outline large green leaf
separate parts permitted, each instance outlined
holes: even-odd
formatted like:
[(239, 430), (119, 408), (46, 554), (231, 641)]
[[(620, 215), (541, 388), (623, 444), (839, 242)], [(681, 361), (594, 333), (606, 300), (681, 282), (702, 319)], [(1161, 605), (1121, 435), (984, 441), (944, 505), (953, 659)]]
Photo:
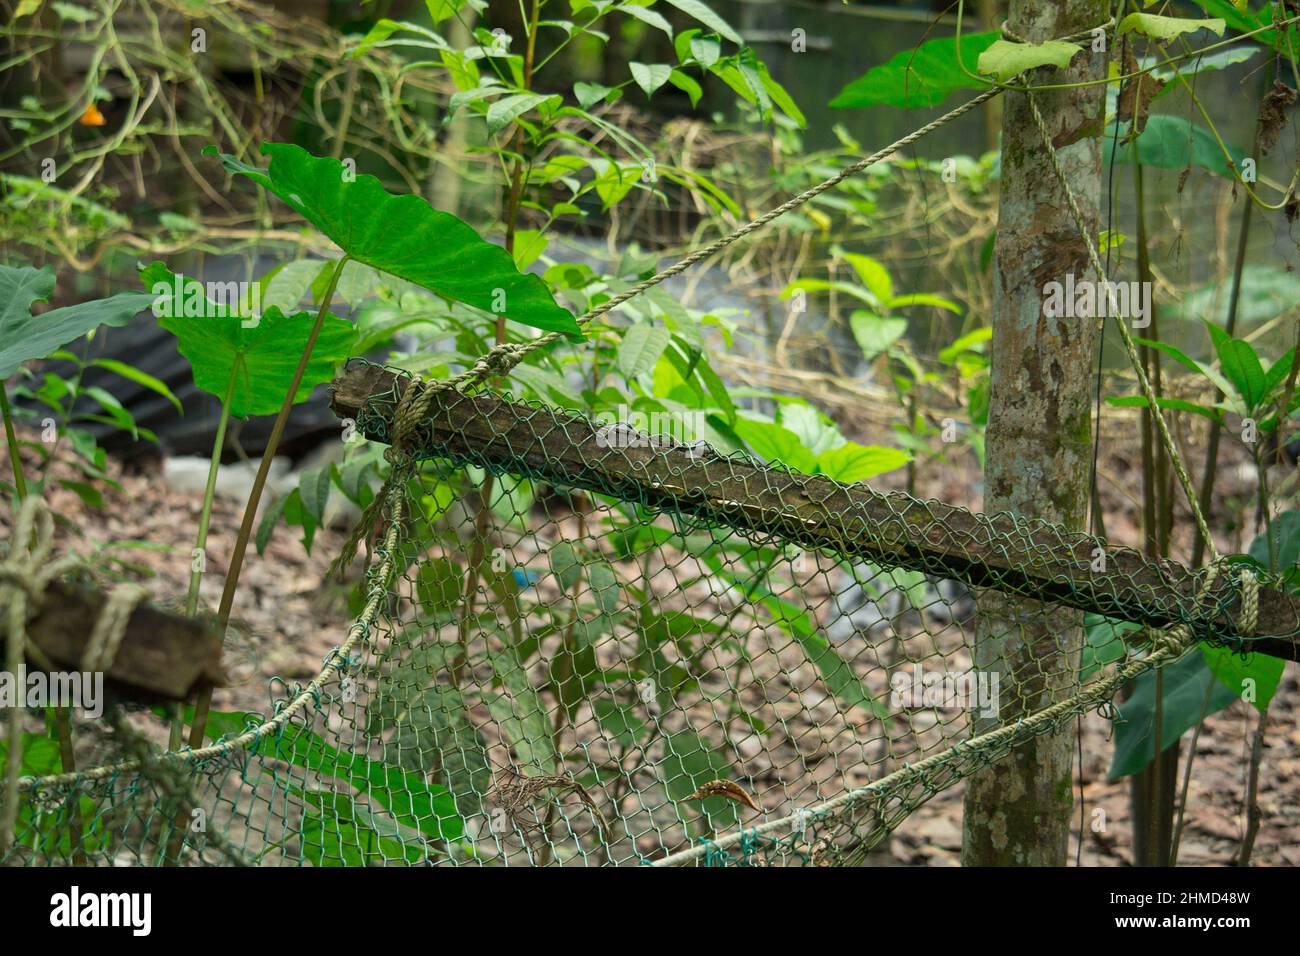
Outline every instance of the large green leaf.
[(301, 828), (302, 860), (315, 866), (339, 866), (360, 867), (403, 860), (412, 866), (428, 859), (430, 848), (423, 835), (393, 819), (381, 817), (347, 794), (313, 791), (289, 783), (285, 788), (300, 799), (303, 805)]
[[(1181, 170), (1191, 165), (1197, 165), (1217, 175), (1232, 178), (1228, 159), (1209, 130), (1192, 122), (1184, 117), (1164, 114), (1154, 114), (1149, 117), (1145, 128), (1136, 140), (1138, 162), (1144, 166), (1175, 170)], [(1125, 142), (1129, 127), (1128, 122), (1120, 123), (1118, 148), (1111, 148), (1117, 134), (1113, 121), (1106, 129), (1103, 138), (1105, 155), (1109, 158), (1114, 151), (1116, 164), (1122, 165), (1130, 161), (1131, 144)], [(1232, 144), (1227, 144), (1228, 152), (1238, 169), (1247, 153)]]
[(1261, 714), (1265, 712), (1279, 685), (1286, 662), (1282, 659), (1259, 653), (1240, 654), (1237, 650), (1229, 647), (1214, 647), (1202, 646), (1202, 652), (1207, 666), (1216, 676), (1223, 687), (1251, 703)]
[(1086, 638), (1081, 655), (1079, 680), (1085, 683), (1102, 668), (1108, 664), (1123, 658), (1127, 652), (1124, 635), (1139, 630), (1141, 625), (1130, 622), (1121, 621), (1090, 613), (1085, 615), (1084, 623)]
[[(1281, 572), (1300, 563), (1300, 510), (1293, 509), (1285, 512), (1273, 519), (1271, 526), (1277, 548), (1277, 570)], [(1270, 562), (1268, 538), (1266, 533), (1262, 533), (1253, 540), (1249, 550), (1250, 556), (1267, 568)]]
[(1179, 18), (1136, 12), (1123, 18), (1119, 25), (1119, 34), (1134, 32), (1140, 33), (1157, 40), (1166, 41), (1172, 40), (1184, 34), (1197, 32), (1202, 29), (1208, 29), (1219, 36), (1223, 36), (1226, 25), (1223, 19), (1199, 19)]
[[(279, 411), (316, 317), (306, 311), (287, 316), (272, 306), (256, 322), (229, 314), (227, 309), (203, 295), (203, 286), (195, 280), (177, 277), (157, 261), (140, 272), (143, 283), (150, 289), (175, 289), (179, 280), (185, 308), (170, 308), (170, 315), (159, 315), (159, 324), (177, 336), (179, 350), (192, 365), (196, 386), (224, 399), (233, 372), (235, 379), (229, 412), (238, 417), (273, 414)], [(327, 314), (295, 398), (295, 403), (306, 401), (315, 385), (332, 380), (337, 366), (348, 357), (357, 335), (351, 323)]]
[(519, 272), (507, 250), (481, 238), (471, 227), (453, 215), (435, 209), (417, 195), (390, 195), (376, 177), (352, 173), (338, 160), (313, 155), (293, 144), (265, 143), (261, 151), (272, 158), (266, 171), (208, 147), (204, 152), (219, 156), (227, 171), (248, 177), (279, 197), (357, 261), (415, 283), (438, 294), (539, 329), (581, 335), (573, 315), (558, 305), (542, 280), (536, 275)]
[[(1162, 669), (1163, 691), (1162, 750), (1167, 750), (1200, 719), (1207, 689), (1211, 689), (1209, 704), (1204, 710), (1208, 716), (1230, 705), (1240, 694), (1225, 687), (1215, 676), (1200, 653), (1192, 653)], [(1153, 761), (1155, 750), (1154, 740), (1156, 673), (1147, 670), (1134, 681), (1134, 692), (1117, 707), (1119, 718), (1115, 723), (1116, 739), (1115, 754), (1108, 777), (1112, 780), (1138, 772)]]
[(747, 418), (737, 418), (733, 426), (736, 434), (767, 462), (780, 462), (796, 471), (811, 475), (815, 466), (815, 459), (796, 433), (776, 423)]
[(47, 301), (54, 289), (55, 277), (52, 270), (0, 265), (0, 380), (12, 376), (23, 362), (44, 357), (101, 325), (122, 327), (137, 313), (149, 307), (152, 297), (141, 293), (123, 293), (104, 299), (81, 303), (53, 310), (34, 316), (30, 306), (37, 301)]
[[(283, 761), (325, 777), (332, 777), (359, 790), (391, 812), (399, 822), (428, 836), (457, 840), (463, 833), (463, 823), (451, 794), (443, 786), (426, 782), (422, 776), (360, 754), (340, 751), (309, 730), (290, 723), (276, 736), (263, 737), (249, 748), (249, 752), (271, 760)], [(247, 727), (249, 715), (238, 712), (209, 712), (206, 735), (211, 740), (238, 735)], [(193, 708), (187, 708), (187, 721), (191, 717)]]
[(744, 41), (738, 33), (720, 16), (712, 10), (710, 6), (700, 0), (665, 0), (672, 6), (680, 10), (723, 37), (738, 45), (742, 45)]
[(836, 480), (847, 483), (859, 482), (904, 466), (910, 461), (912, 456), (907, 451), (880, 446), (864, 446), (852, 441), (822, 453), (817, 460), (818, 472)]
[(660, 356), (671, 340), (671, 333), (668, 328), (649, 322), (639, 322), (628, 329), (621, 342), (617, 354), (617, 367), (630, 380), (653, 370)]
[(421, 562), (416, 575), (416, 597), (422, 611), (431, 617), (447, 613), (457, 607), (461, 599), (462, 575), (459, 564), (445, 557), (430, 557)]
[(836, 252), (847, 261), (881, 307), (888, 307), (894, 298), (893, 280), (886, 266), (875, 258), (867, 255), (837, 249)]
[(1044, 66), (1066, 67), (1082, 48), (1076, 44), (1059, 40), (1049, 40), (1042, 43), (1021, 43), (998, 39), (978, 57), (978, 71), (983, 74), (991, 74), (1001, 81), (1006, 82), (1028, 70)]
[[(957, 61), (957, 45), (955, 37), (928, 40), (914, 50), (901, 51), (884, 64), (871, 68), (862, 76), (846, 85), (829, 104), (832, 108), (862, 108), (881, 104), (909, 108), (937, 106), (955, 92), (965, 89), (984, 89), (986, 85), (962, 71)], [(998, 34), (994, 32), (963, 34), (960, 47), (962, 64), (973, 71), (980, 55), (998, 40)]]
[[(1247, 4), (1238, 0), (1194, 0), (1207, 13), (1226, 21), (1227, 25), (1244, 34), (1269, 25), (1273, 22), (1274, 3), (1260, 3), (1254, 13), (1247, 9)], [(1300, 29), (1293, 23), (1281, 32), (1275, 29), (1266, 29), (1249, 37), (1253, 42), (1273, 48), (1288, 58), (1300, 49)]]
[(593, 710), (606, 737), (618, 743), (622, 748), (627, 749), (645, 741), (649, 731), (647, 725), (633, 708), (621, 705), (614, 701), (605, 699), (597, 699), (592, 702)]
[(417, 773), (446, 787), (454, 798), (460, 815), (467, 818), (482, 812), (483, 800), (491, 787), (491, 764), (482, 737), (469, 716), (469, 708), (461, 692), (447, 684), (437, 684), (434, 666), (444, 669), (453, 657), (451, 645), (432, 645), (438, 653), (426, 656), (418, 646), (412, 655), (420, 660), (407, 662), (378, 683), (379, 694), (367, 705), (367, 733), (379, 739), (384, 731), (383, 755), (386, 762)]

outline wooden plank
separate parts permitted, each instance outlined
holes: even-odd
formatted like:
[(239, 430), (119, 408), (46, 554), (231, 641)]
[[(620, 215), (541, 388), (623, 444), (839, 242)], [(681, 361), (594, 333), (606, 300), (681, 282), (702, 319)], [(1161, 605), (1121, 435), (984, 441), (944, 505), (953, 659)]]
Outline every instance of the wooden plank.
[[(651, 508), (681, 511), (752, 536), (772, 533), (806, 548), (830, 548), (847, 557), (889, 567), (903, 567), (1156, 627), (1186, 622), (1200, 640), (1235, 640), (1241, 601), (1237, 587), (1221, 579), (1210, 589), (1202, 614), (1188, 615), (1205, 575), (1170, 561), (1152, 562), (1132, 549), (1108, 546), (1101, 539), (1006, 515), (982, 515), (934, 501), (920, 501), (901, 493), (877, 493), (864, 483), (845, 486), (822, 476), (803, 476), (740, 457), (727, 457), (683, 446), (643, 442), (629, 447), (611, 447), (621, 437), (607, 426), (554, 409), (511, 403), (492, 395), (449, 392), (436, 396), (415, 441), (422, 457), (441, 457), (639, 502)], [(387, 441), (396, 402), (410, 379), (378, 366), (354, 364), (332, 384), (332, 408), (341, 418), (354, 419), (367, 439)], [(1300, 602), (1279, 589), (1261, 588), (1254, 649), (1291, 660), (1300, 659)]]
[[(181, 701), (187, 699), (202, 686), (223, 686), (227, 681), (221, 667), (222, 637), (214, 625), (173, 614), (143, 603), (132, 612), (122, 643), (104, 676), (120, 694), (148, 702), (160, 699)], [(107, 596), (97, 589), (56, 582), (49, 584), (40, 611), (28, 622), (28, 635), (35, 646), (54, 666), (71, 671), (80, 670), (82, 656)]]

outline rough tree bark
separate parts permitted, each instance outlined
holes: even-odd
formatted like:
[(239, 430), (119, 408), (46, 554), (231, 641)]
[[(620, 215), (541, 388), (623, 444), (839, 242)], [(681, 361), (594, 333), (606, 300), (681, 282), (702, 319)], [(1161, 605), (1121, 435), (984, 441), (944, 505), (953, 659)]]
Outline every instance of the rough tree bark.
[[(1086, 516), (1090, 456), (1090, 388), (1095, 321), (1044, 316), (1045, 286), (1073, 274), (1077, 280), (1091, 279), (1086, 250), (1023, 94), (1009, 91), (1003, 98), (1001, 194), (995, 260), (990, 416), (986, 435), (985, 513), (1007, 510), (1081, 529)], [(967, 782), (962, 855), (964, 865), (1063, 865), (1067, 859), (1072, 807), (1072, 732), (1037, 739)], [(973, 718), (977, 733), (1041, 708), (1068, 694), (1077, 674), (1081, 616), (1078, 611), (989, 594), (981, 598), (974, 666), (1000, 674), (999, 712), (997, 718)], [(1093, 236), (1098, 231), (1104, 94), (1101, 85), (1034, 93)], [(1008, 27), (1016, 35), (1034, 43), (1086, 30), (1106, 21), (1108, 5), (1100, 0), (1011, 0)], [(1104, 77), (1106, 56), (1086, 42), (1067, 70), (1046, 68), (1027, 74), (1031, 83), (1062, 83)]]

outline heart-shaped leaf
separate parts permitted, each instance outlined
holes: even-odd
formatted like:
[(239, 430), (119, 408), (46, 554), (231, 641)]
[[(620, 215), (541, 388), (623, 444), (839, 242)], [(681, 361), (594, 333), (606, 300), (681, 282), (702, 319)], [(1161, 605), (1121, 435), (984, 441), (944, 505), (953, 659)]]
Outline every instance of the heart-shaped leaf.
[(583, 109), (587, 109), (606, 98), (610, 93), (614, 92), (613, 88), (598, 84), (579, 81), (575, 83), (573, 87), (576, 98)]
[(860, 482), (904, 466), (910, 461), (912, 456), (903, 450), (879, 446), (863, 446), (852, 441), (836, 448), (822, 453), (818, 459), (818, 471), (833, 479), (846, 483)]
[[(203, 295), (200, 282), (175, 275), (158, 261), (141, 271), (142, 282), (159, 296), (162, 289), (182, 289), (184, 308), (174, 308), (159, 317), (159, 324), (177, 336), (179, 350), (192, 365), (196, 386), (223, 399), (235, 375), (229, 412), (236, 417), (273, 414), (279, 411), (315, 319), (311, 313), (301, 312), (287, 316), (272, 306), (257, 320), (232, 314)], [(299, 404), (307, 399), (316, 385), (331, 380), (338, 365), (348, 357), (357, 336), (352, 324), (331, 314), (326, 316), (294, 401)], [(177, 300), (173, 292), (167, 292), (173, 302)]]
[[(914, 49), (903, 50), (884, 63), (874, 67), (844, 87), (829, 105), (833, 108), (863, 108), (880, 104), (908, 108), (937, 106), (955, 92), (965, 89), (983, 89), (985, 85), (963, 72), (958, 61), (958, 47), (954, 36), (929, 40)], [(999, 37), (994, 31), (962, 35), (960, 47), (960, 63), (971, 69), (978, 59)]]
[[(1166, 114), (1150, 115), (1145, 128), (1135, 141), (1138, 162), (1143, 166), (1180, 170), (1194, 164), (1224, 178), (1232, 178), (1233, 163), (1240, 169), (1246, 156), (1244, 150), (1232, 144), (1226, 144), (1232, 163), (1209, 130), (1183, 117)], [(1129, 162), (1129, 151), (1134, 144), (1127, 141), (1130, 123), (1120, 123), (1118, 149), (1111, 147), (1117, 137), (1113, 120), (1103, 132), (1104, 154), (1108, 160), (1114, 154), (1113, 164), (1122, 166)]]
[(670, 78), (672, 67), (665, 64), (653, 64), (649, 65), (633, 61), (629, 64), (630, 70), (636, 83), (649, 97)]
[(908, 321), (904, 318), (879, 316), (866, 310), (854, 310), (850, 319), (850, 324), (853, 334), (863, 353), (864, 359), (870, 361), (887, 350), (906, 333)]
[[(1205, 716), (1216, 713), (1233, 703), (1239, 694), (1223, 686), (1207, 665), (1203, 655), (1194, 653), (1162, 668), (1163, 679), (1161, 733), (1162, 749), (1166, 750), (1176, 744), (1183, 734)], [(1116, 740), (1113, 761), (1107, 779), (1114, 780), (1138, 772), (1153, 761), (1155, 753), (1154, 736), (1155, 723), (1156, 673), (1148, 670), (1136, 679), (1131, 695), (1116, 707), (1120, 718), (1115, 723)], [(1208, 706), (1206, 702), (1206, 689), (1210, 689)]]
[(101, 325), (123, 326), (137, 313), (149, 307), (152, 297), (142, 293), (123, 293), (104, 299), (80, 303), (35, 315), (30, 312), (33, 302), (48, 300), (56, 285), (53, 270), (0, 265), (0, 380), (12, 376), (23, 362), (44, 357)]
[(453, 215), (435, 209), (417, 195), (391, 195), (374, 176), (353, 173), (339, 160), (314, 156), (293, 144), (265, 143), (261, 151), (272, 158), (265, 171), (208, 147), (203, 152), (219, 156), (227, 171), (248, 177), (279, 197), (357, 261), (415, 283), (445, 297), (544, 330), (581, 335), (573, 315), (555, 303), (544, 282), (536, 275), (519, 273), (507, 250), (481, 238), (474, 229)]

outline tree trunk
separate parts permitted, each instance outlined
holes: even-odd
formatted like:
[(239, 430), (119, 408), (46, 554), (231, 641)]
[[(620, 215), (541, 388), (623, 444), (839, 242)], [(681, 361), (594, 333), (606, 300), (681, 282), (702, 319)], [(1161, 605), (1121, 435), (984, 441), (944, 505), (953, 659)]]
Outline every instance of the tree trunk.
[[(990, 416), (986, 439), (985, 512), (1010, 511), (1080, 529), (1085, 521), (1091, 453), (1090, 406), (1096, 320), (1044, 316), (1045, 287), (1072, 274), (1076, 280), (1092, 280), (1087, 253), (1023, 93), (1008, 92), (1003, 105), (1001, 194), (995, 260)], [(1031, 740), (1011, 756), (970, 779), (966, 793), (963, 842), (964, 865), (1063, 865), (1067, 858), (1072, 809), (1072, 731)], [(1081, 620), (1079, 611), (990, 593), (980, 598), (974, 667), (999, 674), (998, 716), (974, 719), (976, 734), (1017, 719), (1065, 697), (1076, 684)], [(1093, 237), (1097, 233), (1104, 99), (1103, 86), (1036, 92), (1035, 97)], [(1037, 42), (1082, 31), (1106, 21), (1107, 5), (1099, 0), (1011, 0), (1008, 26), (1018, 37)], [(1104, 77), (1106, 56), (1086, 42), (1067, 70), (1041, 69), (1027, 75), (1031, 83), (1063, 83)]]

